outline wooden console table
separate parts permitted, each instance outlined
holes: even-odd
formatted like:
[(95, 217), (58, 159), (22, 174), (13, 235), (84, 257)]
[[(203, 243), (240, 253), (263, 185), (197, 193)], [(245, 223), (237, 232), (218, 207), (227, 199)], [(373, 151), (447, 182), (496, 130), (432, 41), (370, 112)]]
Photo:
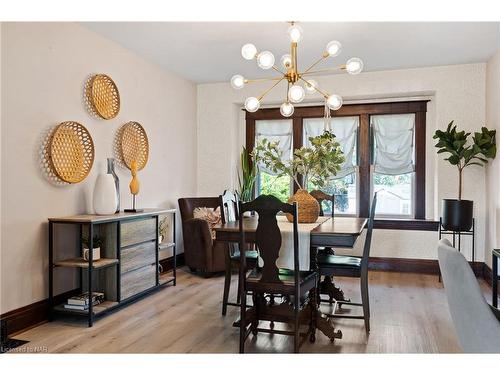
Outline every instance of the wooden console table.
[[(87, 316), (89, 328), (93, 325), (94, 318), (104, 313), (156, 290), (161, 287), (170, 283), (176, 285), (175, 209), (147, 209), (139, 213), (119, 213), (112, 215), (80, 215), (47, 219), (49, 223), (49, 296), (50, 320), (54, 313), (60, 313)], [(76, 310), (64, 308), (64, 304), (54, 306), (54, 270), (59, 267), (69, 267), (78, 268), (80, 273), (80, 284), (81, 292), (103, 292), (105, 301), (95, 306), (90, 303), (88, 310)], [(63, 229), (69, 225), (78, 227), (79, 236), (78, 240), (79, 252), (76, 257), (65, 259), (59, 259), (54, 251), (54, 243), (55, 225)], [(172, 215), (173, 242), (166, 244), (159, 245), (158, 231), (159, 216)], [(173, 274), (159, 274), (159, 251), (166, 248), (173, 248)], [(93, 249), (93, 240), (95, 235), (99, 236), (101, 240), (100, 252), (102, 257), (97, 260), (92, 260), (92, 251), (89, 251), (88, 261), (82, 257), (83, 251), (82, 237), (87, 236), (89, 248)]]

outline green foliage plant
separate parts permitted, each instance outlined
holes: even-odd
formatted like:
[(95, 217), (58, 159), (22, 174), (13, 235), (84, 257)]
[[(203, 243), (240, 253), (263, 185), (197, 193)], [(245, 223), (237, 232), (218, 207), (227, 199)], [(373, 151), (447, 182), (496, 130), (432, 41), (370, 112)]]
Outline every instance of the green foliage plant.
[(462, 187), (463, 183), (462, 179), (463, 171), (468, 166), (473, 165), (484, 166), (488, 163), (488, 159), (493, 159), (496, 155), (496, 131), (487, 129), (486, 127), (482, 127), (480, 132), (475, 132), (470, 143), (470, 134), (463, 131), (458, 131), (452, 120), (448, 125), (446, 131), (437, 130), (432, 138), (438, 139), (438, 143), (434, 146), (438, 149), (438, 153), (447, 153), (450, 155), (445, 159), (452, 165), (457, 167), (459, 175), (458, 192), (458, 200), (462, 200)]
[(238, 179), (238, 183), (239, 187), (237, 192), (240, 198), (243, 202), (247, 202), (252, 200), (253, 196), (255, 183), (257, 175), (257, 168), (251, 159), (251, 155), (250, 155), (244, 146), (240, 155), (240, 164), (239, 169), (237, 172)]
[[(319, 188), (324, 187), (330, 178), (337, 174), (345, 160), (340, 144), (336, 141), (335, 136), (332, 132), (326, 131), (322, 134), (315, 137), (309, 137), (311, 147), (302, 147), (294, 151), (293, 156), (290, 160), (283, 160), (283, 152), (279, 148), (279, 142), (270, 142), (264, 138), (254, 149), (252, 156), (257, 163), (261, 163), (267, 168), (279, 177), (284, 176), (290, 176), (301, 189), (306, 189), (309, 181)], [(303, 183), (300, 177), (303, 176)]]

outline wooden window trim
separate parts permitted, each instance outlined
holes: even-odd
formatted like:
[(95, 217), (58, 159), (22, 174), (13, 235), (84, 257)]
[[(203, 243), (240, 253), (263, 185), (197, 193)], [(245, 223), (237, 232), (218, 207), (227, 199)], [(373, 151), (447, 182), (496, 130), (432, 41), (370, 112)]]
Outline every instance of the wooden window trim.
[[(361, 181), (370, 181), (370, 116), (375, 115), (415, 113), (415, 178), (416, 182), (415, 191), (415, 215), (414, 220), (425, 220), (425, 180), (426, 162), (425, 158), (426, 152), (426, 122), (427, 100), (421, 101), (408, 101), (381, 103), (347, 104), (336, 111), (331, 112), (332, 117), (349, 116), (359, 116), (360, 120), (359, 137), (359, 213), (359, 217), (368, 217), (370, 201), (370, 185)], [(324, 106), (305, 106), (295, 108), (294, 113), (290, 118), (293, 122), (293, 143), (294, 149), (301, 147), (303, 140), (303, 118), (320, 118), (324, 116)], [(253, 113), (246, 112), (246, 148), (250, 153), (255, 145), (255, 120), (287, 119), (280, 114), (279, 108), (266, 108)], [(403, 221), (397, 221), (401, 227)], [(387, 218), (387, 222), (395, 221)], [(293, 191), (297, 189), (296, 183)], [(382, 219), (377, 221), (386, 221)]]

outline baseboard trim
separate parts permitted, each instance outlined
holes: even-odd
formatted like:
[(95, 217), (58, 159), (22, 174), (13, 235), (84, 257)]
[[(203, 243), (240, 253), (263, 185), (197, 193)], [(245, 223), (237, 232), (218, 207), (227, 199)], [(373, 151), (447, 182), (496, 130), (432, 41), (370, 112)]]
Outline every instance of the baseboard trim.
[[(408, 273), (418, 273), (439, 275), (439, 265), (437, 260), (423, 259), (399, 258), (375, 257), (370, 257), (369, 268), (371, 270), (390, 271)], [(483, 277), (484, 262), (469, 262), (474, 272), (477, 277)]]
[[(49, 311), (49, 305), (48, 298), (31, 304), (5, 313), (0, 315), (0, 321), (6, 325), (7, 329), (7, 335), (9, 336), (20, 333), (48, 321)], [(70, 297), (80, 293), (80, 289), (78, 288), (63, 293), (54, 297), (55, 304), (62, 303)], [(160, 261), (164, 271), (170, 271), (173, 267), (173, 257), (171, 257)], [(183, 253), (176, 255), (177, 267), (181, 267), (185, 264), (184, 255)]]
[[(0, 315), (0, 320), (6, 324), (6, 330), (7, 336), (25, 331), (33, 327), (48, 321), (49, 311), (49, 303), (48, 299), (45, 299)], [(62, 303), (70, 297), (80, 293), (81, 289), (77, 288), (63, 293), (54, 297), (55, 304)]]

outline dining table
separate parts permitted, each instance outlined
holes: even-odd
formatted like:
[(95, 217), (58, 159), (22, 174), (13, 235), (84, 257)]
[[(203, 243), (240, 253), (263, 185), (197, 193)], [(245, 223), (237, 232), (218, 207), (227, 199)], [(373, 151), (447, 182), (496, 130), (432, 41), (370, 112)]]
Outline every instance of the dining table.
[[(312, 270), (317, 270), (316, 256), (318, 248), (353, 248), (366, 226), (367, 222), (367, 218), (349, 217), (337, 217), (319, 220), (316, 226), (309, 224), (299, 224), (299, 232), (301, 231), (301, 227), (306, 225), (309, 232), (310, 240), (310, 245), (308, 249), (299, 248), (299, 252), (303, 251), (309, 253), (310, 261), (308, 266)], [(213, 229), (215, 233), (215, 240), (220, 242), (235, 243), (240, 242), (239, 221), (228, 221), (228, 222), (215, 225)], [(318, 300), (318, 306), (316, 306), (316, 328), (332, 340), (342, 337), (342, 333), (338, 330), (336, 332), (333, 320), (320, 312)], [(243, 230), (245, 233), (245, 241), (250, 244), (255, 243), (258, 220), (257, 216), (243, 217)], [(346, 300), (341, 290), (331, 283), (327, 283), (322, 287), (330, 289), (320, 291), (327, 294), (334, 293), (336, 301)], [(239, 327), (239, 321), (235, 321), (234, 325)]]

